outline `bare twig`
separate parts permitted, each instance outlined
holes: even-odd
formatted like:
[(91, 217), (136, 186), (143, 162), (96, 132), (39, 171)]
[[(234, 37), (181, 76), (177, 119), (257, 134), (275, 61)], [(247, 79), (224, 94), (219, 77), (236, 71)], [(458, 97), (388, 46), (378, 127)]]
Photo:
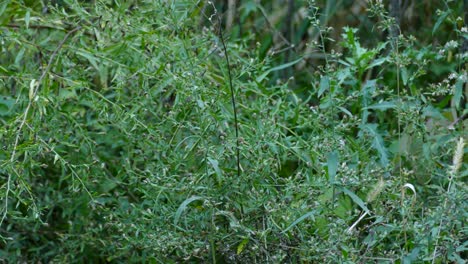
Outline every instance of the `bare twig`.
[[(49, 25), (35, 24), (31, 24), (27, 27), (34, 29), (47, 29), (62, 30), (62, 31), (67, 29), (65, 28), (57, 27)], [(7, 25), (2, 25), (2, 27), (10, 28), (14, 28), (19, 29), (17, 28), (21, 28), (25, 27), (23, 25), (15, 24), (5, 24)]]
[(227, 66), (229, 82), (231, 94), (231, 100), (233, 108), (234, 116), (235, 135), (236, 137), (236, 148), (237, 170), (237, 175), (240, 179), (241, 168), (240, 167), (240, 153), (238, 124), (237, 111), (236, 102), (235, 98), (233, 85), (232, 81), (232, 77), (229, 59), (226, 46), (224, 40), (223, 32), (221, 26), (221, 21), (219, 15), (218, 17), (219, 23), (220, 29), (219, 27), (220, 33), (219, 31), (221, 41), (225, 55), (226, 62)]
[(225, 44), (223, 32), (222, 27), (222, 22), (220, 17), (214, 5), (213, 4), (214, 11), (218, 21), (219, 34), (220, 40), (222, 45), (228, 73), (229, 84), (231, 95), (231, 101), (233, 109), (234, 115), (234, 122), (236, 142), (236, 153), (237, 171), (237, 175), (239, 179), (241, 175), (240, 158), (240, 144), (238, 124), (237, 109), (233, 86), (231, 70), (227, 48)]

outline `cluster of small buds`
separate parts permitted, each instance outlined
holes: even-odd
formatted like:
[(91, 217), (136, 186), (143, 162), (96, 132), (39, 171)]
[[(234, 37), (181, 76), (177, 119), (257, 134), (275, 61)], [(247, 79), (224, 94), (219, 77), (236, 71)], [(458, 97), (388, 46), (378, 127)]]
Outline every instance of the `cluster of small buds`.
[(359, 185), (360, 183), (359, 175), (356, 169), (351, 168), (345, 163), (347, 162), (344, 162), (340, 165), (340, 169), (341, 181), (344, 185), (348, 185), (352, 186), (355, 185)]
[(432, 90), (431, 95), (434, 96), (443, 96), (449, 94), (450, 94), (451, 90), (452, 90), (448, 79), (446, 79), (441, 82), (436, 84), (432, 84), (429, 86), (431, 89)]
[(334, 50), (333, 48), (331, 51), (331, 55), (335, 58), (339, 58), (342, 57), (343, 54)]
[(445, 49), (454, 49), (458, 48), (458, 42), (453, 40), (449, 41), (445, 44), (444, 48), (445, 46)]
[(457, 78), (458, 77), (457, 73), (451, 73), (448, 77), (449, 80), (452, 80)]

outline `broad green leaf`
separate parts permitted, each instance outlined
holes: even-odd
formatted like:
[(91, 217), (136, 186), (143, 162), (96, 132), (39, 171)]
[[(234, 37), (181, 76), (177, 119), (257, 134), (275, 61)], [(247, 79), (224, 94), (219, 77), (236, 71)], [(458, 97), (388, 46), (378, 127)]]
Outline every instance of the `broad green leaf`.
[(262, 74), (258, 77), (257, 77), (256, 81), (259, 82), (263, 81), (271, 72), (281, 70), (287, 68), (296, 64), (302, 60), (302, 58), (300, 58), (294, 61), (283, 64), (272, 68), (268, 70)]

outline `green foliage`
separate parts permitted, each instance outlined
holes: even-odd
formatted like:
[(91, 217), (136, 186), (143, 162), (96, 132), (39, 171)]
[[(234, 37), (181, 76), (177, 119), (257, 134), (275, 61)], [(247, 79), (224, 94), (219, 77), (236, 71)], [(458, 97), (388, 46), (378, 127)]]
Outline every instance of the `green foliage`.
[[(468, 34), (460, 16), (464, 6), (454, 0), (432, 5), (428, 2), (408, 8), (415, 11), (425, 8), (437, 15), (430, 15), (431, 28), (414, 29), (426, 17), (399, 23), (401, 34), (394, 35), (397, 22), (380, 1), (369, 1), (363, 10), (356, 8), (357, 1), (297, 1), (286, 9), (280, 1), (245, 1), (231, 9), (221, 3), (190, 0), (166, 1), (23, 1), (12, 0), (0, 2), (0, 62), (0, 203), (0, 259), (9, 262), (50, 262), (67, 263), (122, 262), (177, 263), (181, 262), (296, 263), (300, 262), (359, 263), (463, 262), (466, 257), (466, 178), (468, 171), (463, 159), (466, 118), (466, 51), (461, 48)], [(232, 71), (240, 135), (237, 139), (227, 69)], [(214, 8), (223, 16), (229, 66), (226, 62)], [(239, 144), (241, 172), (238, 178), (236, 152)], [(230, 14), (238, 21), (229, 25)]]

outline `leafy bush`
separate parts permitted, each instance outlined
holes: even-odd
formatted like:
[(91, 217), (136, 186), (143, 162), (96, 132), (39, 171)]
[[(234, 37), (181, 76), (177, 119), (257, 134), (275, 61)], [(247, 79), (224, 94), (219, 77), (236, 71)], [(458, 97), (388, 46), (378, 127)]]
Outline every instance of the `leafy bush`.
[[(461, 48), (467, 37), (466, 28), (457, 16), (463, 5), (448, 1), (442, 11), (438, 11), (429, 34), (426, 29), (415, 36), (399, 34), (395, 19), (378, 0), (369, 2), (360, 27), (329, 28), (330, 17), (351, 4), (335, 5), (299, 1), (285, 38), (277, 21), (288, 15), (272, 1), (245, 1), (237, 9), (202, 1), (7, 1), (0, 4), (1, 37), (0, 136), (3, 147), (0, 151), (1, 238), (0, 259), (10, 262), (138, 262), (163, 263), (192, 262), (287, 263), (324, 261), (328, 263), (399, 262), (462, 262), (466, 257), (466, 166), (463, 161), (466, 117), (466, 51)], [(230, 25), (228, 17), (220, 26), (217, 16), (237, 11), (239, 23)], [(372, 27), (380, 36), (364, 32)]]

